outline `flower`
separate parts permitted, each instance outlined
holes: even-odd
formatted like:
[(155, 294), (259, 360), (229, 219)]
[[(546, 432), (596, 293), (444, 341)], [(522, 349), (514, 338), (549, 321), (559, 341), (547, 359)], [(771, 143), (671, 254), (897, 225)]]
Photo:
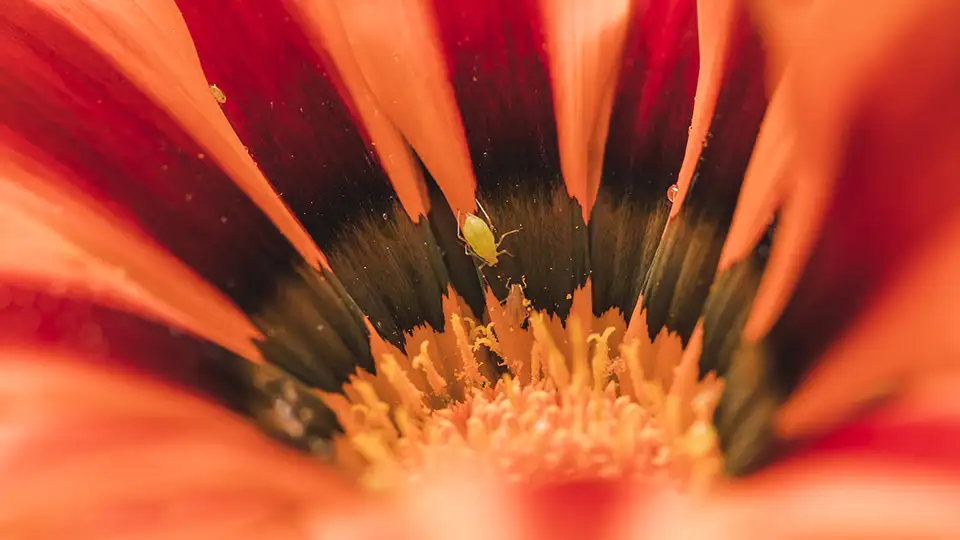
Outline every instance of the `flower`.
[(4, 487), (0, 529), (12, 536), (306, 537), (465, 536), (743, 536), (954, 536), (959, 528), (950, 510), (960, 498), (955, 312), (957, 125), (954, 2), (929, 0), (903, 5), (670, 0), (585, 2), (286, 1), (261, 3), (153, 0), (119, 3), (18, 0), (1, 15), (3, 120), (0, 277), (0, 417)]

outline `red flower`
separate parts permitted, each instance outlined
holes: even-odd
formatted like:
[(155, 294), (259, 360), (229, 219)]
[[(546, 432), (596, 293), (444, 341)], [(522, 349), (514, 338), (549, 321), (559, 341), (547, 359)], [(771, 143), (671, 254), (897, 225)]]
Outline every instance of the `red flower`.
[[(0, 536), (40, 538), (389, 537), (952, 538), (960, 534), (960, 355), (957, 269), (960, 265), (960, 108), (952, 98), (960, 79), (957, 2), (932, 0), (902, 3), (754, 0), (559, 1), (289, 0), (271, 2), (14, 0), (0, 15)], [(460, 231), (466, 213), (478, 218)]]

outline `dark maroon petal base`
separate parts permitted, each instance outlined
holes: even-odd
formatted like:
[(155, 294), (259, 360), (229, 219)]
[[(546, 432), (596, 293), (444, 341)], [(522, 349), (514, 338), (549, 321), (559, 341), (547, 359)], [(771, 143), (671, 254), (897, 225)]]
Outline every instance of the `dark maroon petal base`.
[(698, 320), (715, 274), (722, 246), (731, 221), (741, 185), (767, 104), (765, 81), (763, 74), (764, 57), (756, 30), (744, 14), (740, 15), (733, 30), (731, 48), (709, 132), (680, 212), (669, 224), (655, 257), (643, 291), (643, 300), (651, 339), (663, 328), (678, 333), (686, 344)]
[(670, 205), (665, 193), (675, 183), (683, 160), (696, 90), (699, 57), (695, 0), (670, 0), (651, 3), (637, 14), (627, 36), (605, 152), (602, 180), (590, 222), (591, 262), (595, 312), (601, 313), (615, 306), (629, 319), (632, 314), (665, 225)]
[(507, 238), (501, 247), (511, 254), (500, 257), (496, 266), (482, 268), (483, 279), (499, 297), (505, 297), (508, 284), (527, 282), (526, 294), (536, 308), (565, 317), (570, 309), (570, 292), (585, 283), (588, 273), (587, 235), (580, 205), (569, 197), (561, 175), (556, 122), (542, 19), (536, 0), (478, 2), (437, 0), (434, 5), (450, 74), (478, 184), (478, 194), (499, 234), (521, 227), (522, 231)]

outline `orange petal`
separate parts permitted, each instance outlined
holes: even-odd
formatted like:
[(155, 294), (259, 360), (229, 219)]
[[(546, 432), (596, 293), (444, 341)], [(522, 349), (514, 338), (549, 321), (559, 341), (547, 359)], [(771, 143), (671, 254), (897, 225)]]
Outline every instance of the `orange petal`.
[[(405, 140), (415, 149), (455, 211), (475, 211), (475, 181), (458, 109), (450, 83), (431, 4), (427, 1), (359, 2), (334, 1), (330, 2), (299, 2), (309, 22), (323, 34), (323, 41), (355, 96), (369, 94), (382, 112), (382, 121), (389, 121), (396, 125)], [(370, 130), (374, 115), (364, 114), (364, 121)], [(378, 142), (381, 158), (385, 155)], [(342, 22), (343, 30), (335, 27)]]
[[(54, 32), (74, 32), (84, 47), (104, 55), (122, 77), (127, 79), (153, 103), (171, 115), (183, 130), (199, 143), (205, 153), (264, 211), (307, 261), (313, 264), (321, 258), (316, 247), (268, 184), (224, 117), (211, 93), (210, 84), (203, 75), (197, 55), (176, 4), (171, 0), (137, 0), (121, 3), (79, 3), (68, 0), (30, 0), (5, 11), (4, 16), (25, 25), (29, 32), (39, 31), (41, 25), (63, 26)], [(71, 50), (65, 43), (59, 53)], [(81, 60), (77, 69), (85, 69)]]
[(613, 93), (617, 86), (622, 51), (633, 12), (631, 0), (610, 0), (600, 3), (577, 0), (554, 2), (541, 0), (540, 6), (544, 22), (557, 123), (562, 173), (569, 193), (580, 202), (585, 223), (589, 221), (589, 216), (599, 189), (604, 147), (614, 102)]
[(615, 87), (610, 88), (613, 111), (609, 119), (609, 133), (602, 151), (602, 180), (589, 220), (591, 272), (595, 312), (599, 313), (615, 307), (628, 318), (634, 310), (643, 281), (652, 262), (670, 210), (669, 189), (675, 182), (683, 159), (696, 88), (698, 54), (696, 0), (668, 0), (653, 2), (636, 2), (632, 9)]
[(719, 2), (698, 2), (698, 19), (702, 52), (694, 115), (684, 160), (679, 177), (679, 191), (671, 209), (671, 214), (644, 286), (643, 296), (651, 334), (659, 333), (662, 328), (678, 333), (684, 341), (688, 340), (699, 318), (717, 270), (721, 251), (768, 103), (763, 75), (763, 48), (755, 28), (739, 0), (726, 0)]
[(671, 216), (675, 216), (680, 209), (696, 168), (698, 157), (707, 138), (729, 59), (736, 20), (739, 14), (741, 4), (739, 0), (724, 0), (716, 2), (697, 0), (699, 42), (701, 54), (697, 88), (693, 113), (684, 161), (679, 174), (678, 182), (679, 192), (675, 197)]
[(0, 155), (6, 169), (0, 177), (0, 252), (8, 255), (0, 257), (0, 281), (21, 283), (30, 282), (66, 292), (73, 297), (84, 298), (130, 310), (146, 317), (155, 317), (218, 343), (251, 360), (260, 359), (260, 354), (251, 341), (260, 334), (242, 313), (224, 296), (147, 237), (133, 224), (111, 216), (109, 211), (69, 185), (69, 175), (46, 163), (38, 163), (8, 147), (2, 147)]
[(0, 351), (0, 441), (3, 504), (0, 508), (0, 529), (4, 537), (130, 538), (308, 538), (313, 523), (326, 513), (338, 514), (357, 498), (333, 473), (283, 450), (229, 412), (176, 389), (127, 373), (97, 367), (110, 357), (21, 348)]
[(817, 539), (824, 538), (956, 538), (960, 533), (960, 523), (955, 510), (960, 492), (960, 373), (949, 377), (935, 376), (916, 386), (895, 401), (757, 475), (727, 485), (702, 502), (662, 499), (649, 508), (651, 519), (640, 527), (642, 537), (669, 538), (740, 538), (744, 537)]
[[(956, 367), (960, 344), (953, 336), (955, 304), (960, 300), (960, 291), (949, 276), (949, 268), (957, 264), (960, 215), (960, 184), (956, 180), (960, 165), (955, 149), (960, 145), (960, 109), (953, 98), (960, 75), (955, 57), (960, 43), (950, 22), (960, 17), (960, 6), (948, 0), (930, 0), (906, 4), (879, 4), (812, 2), (802, 17), (765, 19), (775, 69), (784, 74), (777, 92), (785, 94), (797, 139), (795, 190), (788, 196), (770, 260), (771, 277), (761, 288), (746, 332), (749, 337), (761, 336), (786, 306), (772, 333), (789, 358), (780, 359), (799, 375), (814, 356), (826, 355), (785, 409), (780, 427), (785, 435), (800, 435), (848, 416), (871, 397), (927, 370)], [(930, 194), (922, 197), (906, 197), (910, 193)], [(793, 272), (800, 280), (782, 277)], [(791, 247), (811, 245), (812, 251)]]
[[(103, 219), (139, 231), (132, 238), (149, 237), (248, 312), (256, 311), (274, 286), (274, 282), (292, 265), (303, 264), (299, 253), (276, 226), (233, 180), (222, 163), (209, 155), (204, 141), (200, 141), (133, 76), (94, 39), (49, 7), (40, 7), (26, 1), (0, 15), (4, 29), (0, 54), (8, 76), (0, 80), (0, 89), (11, 106), (0, 109), (6, 158), (16, 160), (17, 182), (29, 193), (75, 209), (76, 204), (93, 213), (108, 213)], [(98, 17), (83, 6), (76, 6), (76, 25), (85, 21), (104, 31), (96, 34), (110, 41), (125, 25), (113, 32), (99, 27), (112, 16)], [(92, 256), (111, 261), (110, 249), (120, 249), (102, 241), (82, 244)], [(133, 280), (161, 284), (170, 265), (152, 267), (140, 265), (153, 275), (133, 276)], [(134, 45), (132, 40), (116, 44), (121, 52)]]

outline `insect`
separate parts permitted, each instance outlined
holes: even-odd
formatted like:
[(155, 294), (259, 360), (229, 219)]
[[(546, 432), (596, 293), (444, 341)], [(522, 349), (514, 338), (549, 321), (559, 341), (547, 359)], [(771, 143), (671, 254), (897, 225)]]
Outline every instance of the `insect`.
[(218, 88), (215, 84), (210, 86), (211, 92), (215, 100), (220, 104), (224, 104), (226, 101), (226, 96), (222, 90)]
[(522, 276), (522, 284), (516, 284), (510, 285), (508, 280), (509, 293), (506, 299), (501, 304), (504, 310), (503, 312), (506, 317), (517, 326), (521, 325), (533, 311), (532, 302), (524, 296), (524, 290), (526, 287), (525, 275)]
[[(480, 268), (484, 266), (495, 266), (499, 261), (499, 256), (503, 254), (512, 256), (508, 251), (499, 249), (505, 237), (520, 231), (520, 228), (509, 231), (501, 235), (499, 241), (495, 241), (493, 224), (489, 215), (477, 199), (477, 204), (487, 221), (471, 213), (467, 213), (462, 225), (458, 230), (458, 238), (465, 243), (465, 254), (475, 256), (482, 261)], [(458, 223), (460, 223), (460, 215), (458, 211)]]

